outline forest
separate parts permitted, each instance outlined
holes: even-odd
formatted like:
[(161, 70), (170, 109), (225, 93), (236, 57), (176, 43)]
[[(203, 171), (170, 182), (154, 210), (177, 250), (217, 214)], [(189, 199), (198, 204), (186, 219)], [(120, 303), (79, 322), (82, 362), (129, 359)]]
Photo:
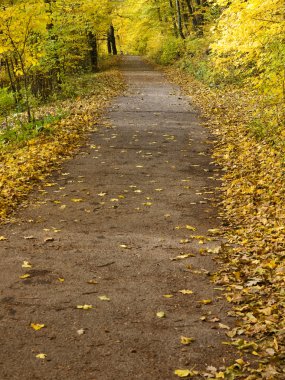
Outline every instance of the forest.
[[(46, 179), (65, 159), (73, 156), (89, 133), (93, 131), (103, 111), (110, 100), (123, 92), (126, 86), (120, 68), (122, 57), (139, 56), (158, 70), (163, 71), (166, 78), (180, 87), (199, 111), (204, 125), (213, 133), (216, 143), (212, 157), (223, 171), (221, 208), (224, 221), (224, 237), (231, 244), (220, 252), (221, 270), (212, 277), (216, 285), (224, 287), (226, 300), (233, 306), (233, 314), (242, 320), (241, 325), (227, 332), (236, 348), (255, 359), (241, 360), (221, 371), (216, 371), (207, 377), (216, 379), (281, 380), (285, 374), (284, 362), (285, 348), (284, 342), (285, 228), (285, 181), (284, 176), (285, 150), (285, 0), (29, 0), (0, 0), (0, 220), (4, 223), (38, 183)], [(192, 377), (192, 371), (178, 372), (178, 377)]]

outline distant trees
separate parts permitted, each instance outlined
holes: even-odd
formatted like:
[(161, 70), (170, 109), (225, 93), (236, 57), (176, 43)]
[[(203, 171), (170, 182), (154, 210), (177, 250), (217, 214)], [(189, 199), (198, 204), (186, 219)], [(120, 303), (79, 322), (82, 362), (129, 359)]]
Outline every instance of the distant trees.
[(124, 35), (126, 45), (138, 53), (148, 54), (162, 63), (172, 63), (177, 60), (181, 59), (181, 64), (197, 77), (204, 80), (210, 80), (215, 83), (226, 83), (245, 84), (247, 88), (258, 89), (263, 96), (264, 102), (263, 110), (268, 115), (267, 120), (278, 125), (284, 124), (285, 116), (285, 13), (284, 0), (155, 0), (139, 1), (133, 0), (125, 0), (121, 5), (120, 15), (129, 15), (124, 18), (117, 18), (116, 23)]
[(60, 90), (65, 77), (70, 74), (85, 71), (96, 71), (98, 67), (98, 40), (107, 39), (107, 31), (109, 30), (111, 40), (112, 52), (116, 54), (114, 27), (111, 31), (110, 26), (111, 22), (112, 6), (110, 0), (101, 0), (100, 4), (92, 0), (12, 0), (2, 0), (0, 6), (0, 86), (8, 88), (13, 94), (15, 102), (21, 110), (25, 108), (29, 122), (32, 118), (31, 107), (34, 97), (45, 100), (52, 92)]

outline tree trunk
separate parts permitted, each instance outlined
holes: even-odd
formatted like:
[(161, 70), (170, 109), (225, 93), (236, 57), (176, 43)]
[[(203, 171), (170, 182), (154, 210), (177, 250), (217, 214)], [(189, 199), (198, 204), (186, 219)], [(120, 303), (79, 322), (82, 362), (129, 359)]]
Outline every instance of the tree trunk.
[(96, 36), (90, 30), (88, 33), (88, 42), (91, 49), (90, 52), (91, 70), (92, 72), (96, 72), (98, 69), (98, 49)]
[(110, 25), (110, 27), (108, 33), (108, 41), (107, 39), (108, 46), (108, 50), (109, 54), (117, 55), (116, 41), (115, 37), (115, 33), (113, 25)]
[(191, 0), (186, 0), (187, 7), (191, 18), (192, 19), (192, 23), (194, 31), (197, 31), (198, 27), (198, 23), (195, 15), (194, 14), (194, 7), (192, 5)]
[(182, 19), (181, 12), (180, 1), (178, 0), (176, 0), (177, 17), (178, 30), (179, 34), (182, 39), (185, 39), (184, 32), (183, 34)]
[(10, 67), (10, 64), (8, 58), (5, 59), (5, 63), (7, 70), (8, 75), (10, 83), (10, 84), (12, 91), (16, 106), (18, 103), (17, 90), (13, 79), (12, 74)]
[(175, 37), (178, 37), (178, 33), (175, 17), (174, 13), (174, 9), (173, 5), (172, 0), (169, 0), (170, 12), (172, 20), (173, 25), (173, 29)]

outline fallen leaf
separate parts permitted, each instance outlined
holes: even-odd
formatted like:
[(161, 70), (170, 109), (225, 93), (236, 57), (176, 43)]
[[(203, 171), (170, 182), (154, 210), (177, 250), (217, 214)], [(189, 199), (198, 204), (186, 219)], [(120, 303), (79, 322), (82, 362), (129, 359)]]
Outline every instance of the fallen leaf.
[(219, 324), (219, 328), (223, 329), (227, 329), (230, 330), (230, 327), (224, 324), (220, 323)]
[(37, 353), (36, 358), (41, 359), (45, 359), (47, 356), (47, 354), (41, 353), (39, 354), (38, 355)]
[(52, 237), (48, 237), (44, 239), (44, 242), (50, 242), (54, 241), (54, 238)]
[(78, 335), (82, 335), (86, 332), (85, 331), (84, 329), (81, 329), (77, 330), (77, 332)]
[(94, 285), (99, 283), (95, 280), (93, 279), (87, 281), (88, 284), (93, 284), (91, 285), (95, 284)]
[(30, 274), (25, 274), (18, 277), (21, 279), (25, 279), (30, 277)]
[(193, 294), (193, 291), (192, 290), (182, 289), (184, 290), (179, 290), (179, 292), (185, 295)]
[(217, 229), (208, 229), (208, 233), (212, 235), (217, 235), (221, 234), (221, 230)]
[(165, 312), (161, 311), (160, 311), (156, 313), (156, 316), (159, 318), (165, 318), (166, 317)]
[(58, 281), (62, 283), (66, 280), (63, 278), (58, 278)]
[(212, 300), (210, 299), (203, 299), (205, 300), (197, 301), (205, 305), (211, 304), (212, 302)]
[(22, 266), (22, 268), (30, 268), (33, 266), (27, 261), (23, 261)]
[(198, 371), (194, 371), (186, 369), (178, 369), (174, 371), (174, 374), (181, 378), (192, 377), (198, 375), (199, 373)]
[(125, 244), (121, 244), (120, 247), (126, 249), (131, 249), (131, 247)]
[(7, 238), (3, 236), (0, 236), (0, 241), (4, 241), (8, 239)]
[(76, 203), (83, 202), (83, 199), (79, 198), (72, 198), (71, 201)]
[(30, 326), (31, 327), (36, 331), (40, 330), (46, 326), (43, 324), (31, 323)]
[(109, 299), (106, 295), (103, 295), (98, 297), (101, 301), (110, 301), (110, 297)]
[(186, 225), (185, 227), (187, 230), (196, 231), (196, 228), (190, 225)]
[(181, 254), (175, 257), (170, 259), (171, 260), (173, 261), (185, 259), (191, 257), (195, 257), (195, 255), (193, 254)]
[(211, 318), (209, 321), (215, 323), (215, 322), (219, 322), (220, 320), (220, 318), (216, 317)]
[(77, 307), (75, 308), (79, 309), (88, 310), (93, 308), (93, 306), (91, 305), (85, 304), (83, 305), (77, 305)]
[(165, 294), (164, 296), (163, 294), (163, 297), (168, 298), (173, 298), (173, 295), (169, 294)]
[(181, 336), (181, 344), (186, 345), (188, 345), (192, 343), (195, 339), (191, 337), (189, 337)]

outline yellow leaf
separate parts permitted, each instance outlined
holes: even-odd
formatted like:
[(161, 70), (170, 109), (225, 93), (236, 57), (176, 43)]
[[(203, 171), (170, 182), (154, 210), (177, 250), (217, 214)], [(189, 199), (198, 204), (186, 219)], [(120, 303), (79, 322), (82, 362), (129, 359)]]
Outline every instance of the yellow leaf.
[(109, 299), (106, 295), (103, 295), (98, 297), (101, 301), (110, 301), (110, 297)]
[(230, 327), (224, 324), (220, 323), (219, 322), (219, 327), (222, 329), (226, 329), (230, 330)]
[(190, 225), (186, 225), (185, 227), (187, 230), (196, 231), (196, 228)]
[(76, 203), (83, 202), (83, 199), (79, 198), (72, 198), (71, 201)]
[(178, 369), (174, 371), (174, 374), (181, 378), (183, 378), (190, 377), (198, 375), (200, 373), (197, 371), (192, 371), (191, 369), (191, 371), (187, 369)]
[(212, 300), (210, 299), (206, 299), (199, 301), (199, 302), (205, 305), (213, 303), (212, 302)]
[(66, 280), (63, 278), (58, 278), (58, 281), (62, 283)]
[(179, 290), (179, 292), (185, 295), (193, 294), (193, 291), (192, 290), (182, 289), (184, 290)]
[(38, 355), (37, 353), (36, 358), (41, 359), (45, 359), (47, 356), (47, 354), (41, 353), (39, 354)]
[(18, 277), (21, 279), (25, 279), (30, 277), (30, 274), (25, 274)]
[(3, 236), (0, 236), (0, 241), (4, 241), (8, 239), (7, 238)]
[(130, 247), (125, 244), (121, 244), (120, 247), (126, 249), (130, 249)]
[(244, 365), (245, 363), (243, 359), (241, 358), (239, 359), (237, 359), (236, 362), (241, 365)]
[(85, 304), (83, 305), (77, 305), (77, 309), (81, 309), (86, 310), (92, 309), (92, 305)]
[(166, 316), (164, 312), (162, 311), (160, 311), (156, 313), (156, 316), (159, 318), (165, 318)]
[(88, 284), (93, 284), (91, 285), (95, 284), (99, 284), (98, 283), (96, 280), (92, 279), (87, 281)]
[(165, 294), (164, 296), (163, 294), (163, 297), (168, 298), (173, 298), (173, 295), (169, 294)]
[(33, 266), (27, 261), (23, 261), (22, 268), (30, 268)]
[(179, 255), (173, 258), (170, 259), (173, 261), (185, 259), (191, 257), (195, 257), (195, 255), (193, 254), (182, 254), (180, 255)]
[(40, 330), (46, 326), (43, 324), (39, 324), (31, 323), (30, 326), (31, 327), (36, 331)]
[(192, 343), (195, 339), (191, 337), (189, 337), (181, 336), (181, 344), (186, 345), (188, 345)]

